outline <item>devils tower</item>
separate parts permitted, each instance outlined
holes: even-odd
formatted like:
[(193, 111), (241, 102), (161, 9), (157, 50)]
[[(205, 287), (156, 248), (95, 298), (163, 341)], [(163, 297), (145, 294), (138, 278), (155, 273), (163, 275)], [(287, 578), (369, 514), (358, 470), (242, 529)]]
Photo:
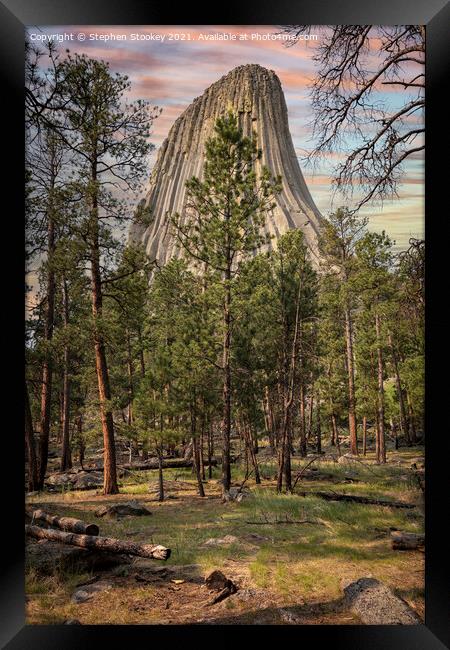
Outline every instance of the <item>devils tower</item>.
[(150, 215), (150, 224), (146, 226), (133, 222), (130, 231), (130, 240), (144, 245), (149, 258), (163, 265), (172, 258), (181, 256), (182, 252), (177, 248), (170, 226), (170, 216), (176, 212), (185, 217), (186, 188), (184, 183), (193, 176), (202, 177), (205, 142), (212, 133), (216, 119), (230, 109), (239, 115), (239, 121), (245, 135), (256, 133), (258, 146), (263, 151), (261, 164), (267, 167), (274, 176), (281, 175), (283, 189), (276, 199), (276, 206), (266, 220), (265, 231), (274, 236), (269, 246), (276, 247), (276, 239), (290, 229), (299, 229), (303, 231), (307, 245), (311, 253), (313, 263), (317, 261), (318, 247), (317, 241), (321, 220), (321, 216), (310, 194), (299, 166), (289, 129), (287, 108), (280, 80), (274, 72), (255, 64), (250, 64), (237, 67), (207, 88), (201, 96), (196, 98), (174, 123), (160, 149), (151, 175), (149, 190), (143, 202)]

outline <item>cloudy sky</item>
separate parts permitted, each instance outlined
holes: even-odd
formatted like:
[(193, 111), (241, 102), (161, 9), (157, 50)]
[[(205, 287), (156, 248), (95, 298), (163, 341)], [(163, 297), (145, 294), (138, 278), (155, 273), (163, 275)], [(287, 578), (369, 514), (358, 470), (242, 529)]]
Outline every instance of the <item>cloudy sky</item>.
[[(314, 169), (305, 165), (303, 158), (314, 146), (310, 124), (313, 119), (309, 89), (318, 68), (311, 58), (319, 42), (304, 41), (287, 48), (280, 39), (271, 40), (279, 28), (268, 26), (198, 26), (139, 26), (131, 27), (67, 26), (37, 27), (28, 27), (29, 38), (34, 41), (53, 38), (59, 45), (62, 52), (66, 49), (108, 61), (112, 70), (129, 76), (131, 83), (130, 99), (145, 99), (164, 110), (154, 123), (151, 140), (158, 148), (167, 135), (172, 124), (188, 105), (212, 83), (238, 65), (256, 63), (275, 71), (279, 77), (284, 91), (288, 110), (290, 130), (304, 176), (318, 208), (325, 216), (332, 208), (331, 169), (339, 154), (335, 152)], [(384, 229), (396, 242), (396, 249), (406, 248), (410, 237), (424, 237), (424, 165), (422, 157), (407, 160), (403, 168), (405, 172), (398, 199), (384, 204), (383, 208), (369, 207), (364, 210), (370, 219), (370, 227), (378, 231)], [(407, 94), (397, 86), (384, 86), (379, 95), (391, 112), (406, 102)], [(234, 35), (234, 39), (216, 40), (219, 34)], [(377, 52), (375, 47), (372, 62), (376, 65)], [(341, 203), (335, 199), (334, 208)], [(153, 154), (151, 164), (156, 160)]]

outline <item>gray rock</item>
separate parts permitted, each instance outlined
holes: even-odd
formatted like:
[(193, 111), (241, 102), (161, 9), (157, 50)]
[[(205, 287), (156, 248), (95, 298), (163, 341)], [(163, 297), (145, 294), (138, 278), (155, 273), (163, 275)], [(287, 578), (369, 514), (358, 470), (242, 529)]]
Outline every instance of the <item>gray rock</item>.
[(223, 501), (226, 502), (232, 501), (241, 502), (244, 498), (248, 498), (252, 494), (250, 489), (246, 488), (234, 487), (230, 487), (229, 491), (225, 493), (223, 497)]
[(64, 489), (81, 490), (96, 489), (103, 486), (103, 474), (100, 472), (87, 472), (76, 470), (78, 471), (63, 473), (56, 473), (51, 475), (47, 478), (46, 485), (49, 487)]
[(358, 615), (363, 623), (367, 625), (403, 625), (420, 624), (421, 620), (413, 609), (403, 600), (394, 594), (392, 590), (376, 579), (371, 577), (363, 577), (351, 583), (344, 587), (344, 601), (351, 611)]
[(109, 590), (113, 587), (112, 583), (107, 581), (100, 581), (93, 584), (83, 586), (83, 587), (75, 591), (72, 596), (71, 601), (78, 604), (88, 601), (92, 599), (96, 593)]
[(151, 260), (157, 259), (161, 266), (165, 265), (170, 259), (180, 257), (182, 253), (168, 224), (168, 213), (179, 213), (183, 222), (187, 219), (186, 190), (183, 184), (176, 181), (194, 176), (202, 177), (204, 161), (204, 142), (212, 133), (216, 119), (230, 106), (240, 115), (244, 135), (249, 136), (254, 129), (258, 134), (258, 144), (263, 152), (261, 161), (256, 167), (267, 166), (274, 176), (280, 175), (284, 179), (283, 190), (274, 198), (275, 207), (265, 226), (266, 233), (275, 236), (274, 244), (270, 239), (264, 250), (273, 249), (277, 238), (293, 228), (302, 230), (314, 264), (318, 262), (318, 236), (322, 218), (309, 192), (299, 166), (289, 129), (287, 109), (280, 81), (275, 72), (254, 64), (238, 66), (213, 84), (185, 110), (172, 126), (168, 136), (161, 146), (150, 179), (149, 190), (140, 207), (140, 212), (147, 212), (148, 219), (135, 220), (130, 229), (130, 241), (142, 244)]
[(102, 507), (95, 512), (96, 516), (101, 517), (105, 516), (112, 517), (137, 516), (147, 516), (152, 514), (150, 510), (140, 504), (136, 501), (130, 501), (128, 502), (120, 503)]

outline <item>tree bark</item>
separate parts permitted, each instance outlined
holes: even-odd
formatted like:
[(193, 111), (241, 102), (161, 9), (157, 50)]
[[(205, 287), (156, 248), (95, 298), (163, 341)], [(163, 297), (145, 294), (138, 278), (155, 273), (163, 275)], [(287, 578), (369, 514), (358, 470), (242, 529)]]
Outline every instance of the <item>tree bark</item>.
[(91, 181), (94, 186), (92, 193), (91, 222), (91, 277), (92, 299), (92, 310), (94, 321), (94, 342), (96, 369), (97, 376), (104, 447), (104, 494), (115, 494), (119, 492), (117, 480), (115, 445), (113, 415), (110, 404), (111, 394), (104, 338), (98, 323), (102, 316), (103, 300), (101, 282), (99, 238), (98, 207), (98, 196), (96, 163), (93, 163)]
[(408, 410), (408, 416), (410, 435), (411, 443), (414, 444), (417, 442), (416, 428), (415, 423), (414, 412), (411, 399), (408, 391), (406, 391)]
[(367, 444), (367, 417), (363, 415), (363, 455), (366, 456)]
[[(53, 215), (54, 208), (51, 204), (52, 200), (50, 196), (50, 204), (47, 213), (48, 224), (47, 225), (47, 264), (46, 305), (44, 323), (44, 340), (47, 346), (45, 352), (42, 370), (41, 411), (40, 433), (39, 440), (39, 456), (38, 483), (39, 489), (43, 489), (45, 476), (47, 468), (51, 410), (52, 382), (53, 369), (49, 347), (51, 341), (53, 337), (54, 319), (55, 284), (55, 275), (53, 267), (53, 258), (55, 250), (56, 241), (55, 232), (55, 225)], [(52, 174), (51, 181), (50, 193), (54, 192), (55, 178)]]
[(348, 379), (348, 394), (349, 400), (348, 413), (350, 444), (350, 450), (352, 454), (358, 455), (357, 436), (356, 409), (355, 386), (354, 356), (353, 353), (353, 327), (350, 309), (347, 305), (345, 312), (345, 328), (346, 350), (347, 371)]
[(160, 545), (145, 544), (141, 545), (132, 542), (117, 540), (119, 539), (97, 536), (76, 534), (57, 530), (43, 528), (35, 526), (25, 525), (25, 532), (28, 536), (39, 539), (47, 539), (53, 541), (85, 548), (112, 553), (125, 554), (138, 556), (146, 558), (166, 560), (170, 557), (171, 550)]
[(39, 482), (37, 460), (36, 455), (34, 435), (32, 417), (27, 384), (25, 381), (25, 439), (28, 462), (28, 490), (30, 493), (39, 489)]
[(231, 261), (229, 258), (225, 275), (225, 293), (224, 312), (223, 316), (224, 320), (223, 363), (223, 370), (224, 374), (223, 383), (223, 412), (222, 435), (222, 490), (224, 494), (229, 491), (231, 484), (230, 451), (231, 423), (231, 361), (230, 357), (231, 343), (231, 290), (230, 286), (231, 278)]
[(382, 464), (386, 463), (385, 429), (384, 424), (384, 384), (383, 377), (384, 373), (382, 348), (381, 339), (381, 333), (380, 318), (378, 312), (375, 313), (375, 322), (377, 342), (377, 354), (378, 376), (378, 429), (379, 441), (377, 459), (378, 463)]
[(317, 431), (317, 454), (321, 454), (322, 450), (321, 429), (321, 420), (320, 405), (319, 396), (317, 396), (316, 403), (316, 409)]
[(158, 448), (157, 450), (158, 462), (158, 488), (159, 486), (158, 498), (159, 502), (163, 502), (164, 500), (164, 491), (163, 470), (162, 451)]
[(83, 534), (95, 536), (98, 536), (99, 532), (99, 527), (95, 524), (88, 524), (75, 518), (54, 516), (40, 509), (29, 512), (33, 522), (37, 520), (40, 521), (44, 521), (51, 526), (58, 528), (64, 531), (68, 531), (79, 534)]
[[(70, 381), (69, 376), (70, 352), (68, 339), (64, 344), (64, 359), (63, 382), (62, 435), (61, 471), (66, 471), (72, 467), (72, 463), (70, 441)], [(66, 278), (63, 275), (62, 282), (63, 321), (67, 331), (69, 323), (69, 314), (68, 291)]]
[(258, 463), (253, 443), (253, 437), (251, 431), (250, 423), (248, 419), (244, 417), (243, 422), (243, 433), (245, 442), (246, 450), (250, 458), (255, 476), (255, 480), (256, 484), (261, 484), (261, 482)]
[(396, 383), (397, 393), (399, 402), (400, 418), (400, 427), (402, 434), (404, 434), (408, 443), (410, 443), (410, 434), (408, 425), (408, 421), (406, 416), (406, 412), (403, 393), (399, 371), (398, 366), (398, 361), (396, 351), (393, 342), (391, 333), (389, 333), (389, 337), (388, 339), (391, 352)]

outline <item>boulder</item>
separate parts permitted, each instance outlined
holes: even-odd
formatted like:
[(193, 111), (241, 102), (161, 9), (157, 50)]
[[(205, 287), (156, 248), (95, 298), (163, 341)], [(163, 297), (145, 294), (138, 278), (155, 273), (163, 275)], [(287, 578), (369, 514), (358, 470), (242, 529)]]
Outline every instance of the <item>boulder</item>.
[(344, 587), (344, 599), (345, 603), (353, 613), (357, 614), (363, 623), (367, 625), (403, 625), (420, 624), (421, 621), (415, 611), (402, 599), (395, 595), (391, 589), (376, 579), (369, 577), (363, 577), (349, 584)]
[(95, 512), (97, 517), (101, 517), (105, 516), (117, 518), (117, 517), (132, 516), (147, 516), (152, 514), (150, 510), (140, 504), (136, 501), (130, 501), (128, 502), (120, 503), (102, 507)]
[(103, 486), (103, 473), (99, 472), (88, 472), (77, 470), (76, 472), (58, 473), (52, 474), (47, 478), (46, 485), (55, 488), (64, 489), (81, 490), (96, 489)]

